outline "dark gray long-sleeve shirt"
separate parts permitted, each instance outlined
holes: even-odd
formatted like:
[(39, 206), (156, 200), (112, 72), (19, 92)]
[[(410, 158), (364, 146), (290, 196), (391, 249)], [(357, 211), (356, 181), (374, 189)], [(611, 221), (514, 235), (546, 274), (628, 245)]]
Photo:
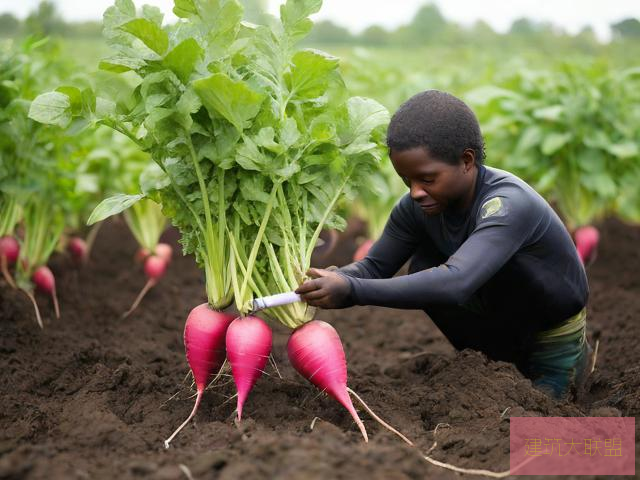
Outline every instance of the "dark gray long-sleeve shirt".
[[(404, 195), (395, 206), (380, 239), (374, 243), (366, 259), (337, 270), (349, 280), (351, 287), (351, 300), (358, 305), (373, 305), (405, 309), (423, 309), (429, 313), (430, 307), (439, 308), (448, 305), (461, 305), (497, 323), (519, 323), (535, 330), (555, 324), (579, 312), (587, 304), (588, 286), (585, 272), (572, 240), (561, 220), (544, 199), (521, 179), (507, 172), (480, 165), (472, 207), (466, 212), (456, 215), (446, 211), (436, 216), (426, 216), (408, 194)], [(392, 278), (406, 261), (411, 259), (410, 274)]]

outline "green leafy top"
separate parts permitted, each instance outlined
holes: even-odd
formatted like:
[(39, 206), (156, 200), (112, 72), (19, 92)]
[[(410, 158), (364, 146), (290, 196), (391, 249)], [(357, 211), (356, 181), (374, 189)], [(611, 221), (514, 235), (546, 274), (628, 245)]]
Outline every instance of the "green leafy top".
[[(131, 85), (113, 92), (95, 91), (95, 108), (87, 103), (55, 112), (64, 101), (41, 95), (31, 109), (31, 116), (41, 121), (65, 123), (77, 116), (110, 126), (129, 136), (153, 158), (163, 173), (152, 182), (142, 180), (142, 194), (162, 204), (164, 212), (180, 230), (185, 251), (193, 254), (206, 273), (209, 303), (221, 309), (234, 299), (241, 312), (249, 311), (252, 296), (294, 289), (302, 281), (322, 226), (344, 228), (345, 221), (334, 213), (335, 203), (375, 169), (382, 155), (383, 129), (389, 118), (386, 109), (373, 100), (349, 96), (340, 73), (338, 59), (320, 51), (296, 47), (313, 25), (308, 17), (320, 9), (320, 0), (288, 0), (281, 8), (280, 19), (267, 26), (242, 23), (242, 8), (236, 0), (175, 0), (174, 12), (180, 19), (175, 25), (163, 26), (160, 11), (146, 6), (138, 13), (130, 0), (118, 0), (104, 14), (104, 32), (115, 53), (99, 65), (109, 75), (132, 74)], [(278, 308), (268, 313), (292, 327), (312, 317), (304, 304)], [(114, 213), (136, 198), (124, 196), (110, 204)]]

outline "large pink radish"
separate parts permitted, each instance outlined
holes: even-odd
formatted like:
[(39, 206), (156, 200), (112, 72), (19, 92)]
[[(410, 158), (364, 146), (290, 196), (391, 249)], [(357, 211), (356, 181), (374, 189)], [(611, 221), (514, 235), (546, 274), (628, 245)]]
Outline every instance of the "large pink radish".
[(234, 320), (233, 316), (210, 309), (209, 304), (205, 303), (194, 308), (190, 313), (186, 321), (184, 332), (184, 341), (187, 360), (193, 374), (197, 391), (196, 401), (191, 414), (165, 442), (165, 448), (168, 448), (171, 441), (184, 426), (193, 418), (197, 411), (209, 379), (218, 372), (222, 366), (226, 357), (225, 346), (225, 339), (228, 327)]
[(288, 355), (291, 363), (298, 372), (322, 391), (326, 392), (344, 406), (349, 412), (358, 426), (366, 442), (368, 438), (366, 430), (353, 405), (347, 390), (347, 371), (344, 351), (337, 331), (328, 323), (318, 320), (313, 320), (294, 330), (290, 337), (287, 346)]
[(584, 226), (575, 230), (574, 237), (578, 254), (584, 264), (590, 263), (595, 260), (597, 253), (597, 249), (599, 242), (599, 232), (594, 226)]
[(272, 330), (262, 319), (252, 316), (236, 318), (228, 328), (226, 339), (227, 358), (231, 366), (232, 373), (237, 390), (237, 405), (238, 421), (242, 418), (243, 406), (249, 393), (264, 370), (272, 348)]

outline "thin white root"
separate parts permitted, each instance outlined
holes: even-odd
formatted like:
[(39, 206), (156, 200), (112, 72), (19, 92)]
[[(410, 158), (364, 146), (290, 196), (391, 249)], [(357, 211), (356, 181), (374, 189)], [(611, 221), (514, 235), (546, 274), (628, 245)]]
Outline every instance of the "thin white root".
[(224, 369), (228, 366), (228, 363), (226, 357), (225, 359), (217, 374), (216, 375), (207, 386), (205, 389), (206, 390), (213, 386), (220, 378), (226, 374), (223, 373), (227, 370)]
[(179, 464), (178, 466), (179, 468), (185, 475), (188, 479), (189, 480), (194, 480), (194, 478), (190, 470), (187, 466), (183, 464)]
[(357, 399), (361, 404), (366, 411), (379, 423), (384, 427), (395, 434), (400, 437), (403, 441), (411, 446), (415, 446), (413, 442), (397, 430), (385, 422), (372, 411), (368, 406), (351, 388), (347, 387), (347, 391)]
[(275, 360), (271, 354), (269, 355), (269, 359), (275, 370), (278, 376), (281, 380), (283, 379), (282, 375), (281, 375), (276, 363)]
[(202, 398), (202, 391), (197, 395), (195, 404), (192, 411), (188, 417), (176, 430), (168, 439), (164, 441), (164, 445), (165, 449), (169, 449), (170, 443), (173, 439), (189, 422), (194, 416), (198, 408)]
[(511, 407), (506, 407), (504, 411), (501, 413), (500, 418), (502, 419), (506, 413), (507, 413), (509, 409), (510, 410)]
[(15, 282), (8, 269), (8, 266), (6, 256), (2, 255), (0, 258), (0, 266), (3, 275), (8, 284), (13, 288), (17, 288)]
[(123, 319), (128, 317), (139, 305), (142, 300), (146, 294), (156, 283), (155, 279), (151, 279), (147, 281), (147, 282), (128, 311), (123, 314), (122, 317)]
[(599, 338), (595, 343), (594, 352), (592, 357), (592, 361), (590, 371), (590, 373), (593, 373), (595, 369), (597, 358), (599, 346)]
[(36, 300), (32, 293), (27, 291), (28, 290), (22, 290), (25, 294), (31, 301), (34, 307), (37, 322), (41, 329), (43, 329), (43, 324), (42, 320)]
[(510, 470), (502, 472), (494, 472), (482, 469), (468, 469), (455, 466), (447, 463), (441, 462), (430, 457), (425, 455), (421, 456), (427, 461), (437, 466), (451, 470), (461, 473), (469, 474), (474, 475), (480, 475), (487, 476), (493, 478), (504, 478), (512, 474)]
[(59, 306), (56, 289), (54, 288), (52, 292), (52, 296), (54, 307), (54, 308), (56, 319), (60, 319), (60, 311)]
[(321, 418), (316, 416), (317, 417), (314, 417), (310, 425), (310, 429), (312, 432), (314, 428), (317, 420), (322, 420)]

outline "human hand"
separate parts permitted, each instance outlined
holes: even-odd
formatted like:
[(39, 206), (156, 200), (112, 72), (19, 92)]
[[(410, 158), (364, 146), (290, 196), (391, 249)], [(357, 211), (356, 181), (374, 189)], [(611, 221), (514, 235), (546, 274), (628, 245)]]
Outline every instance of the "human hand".
[(327, 309), (334, 309), (345, 308), (351, 306), (350, 298), (351, 288), (349, 281), (340, 274), (333, 271), (337, 267), (329, 267), (329, 269), (321, 269), (311, 268), (305, 273), (313, 278), (302, 283), (294, 292), (300, 295), (302, 300), (312, 306)]

